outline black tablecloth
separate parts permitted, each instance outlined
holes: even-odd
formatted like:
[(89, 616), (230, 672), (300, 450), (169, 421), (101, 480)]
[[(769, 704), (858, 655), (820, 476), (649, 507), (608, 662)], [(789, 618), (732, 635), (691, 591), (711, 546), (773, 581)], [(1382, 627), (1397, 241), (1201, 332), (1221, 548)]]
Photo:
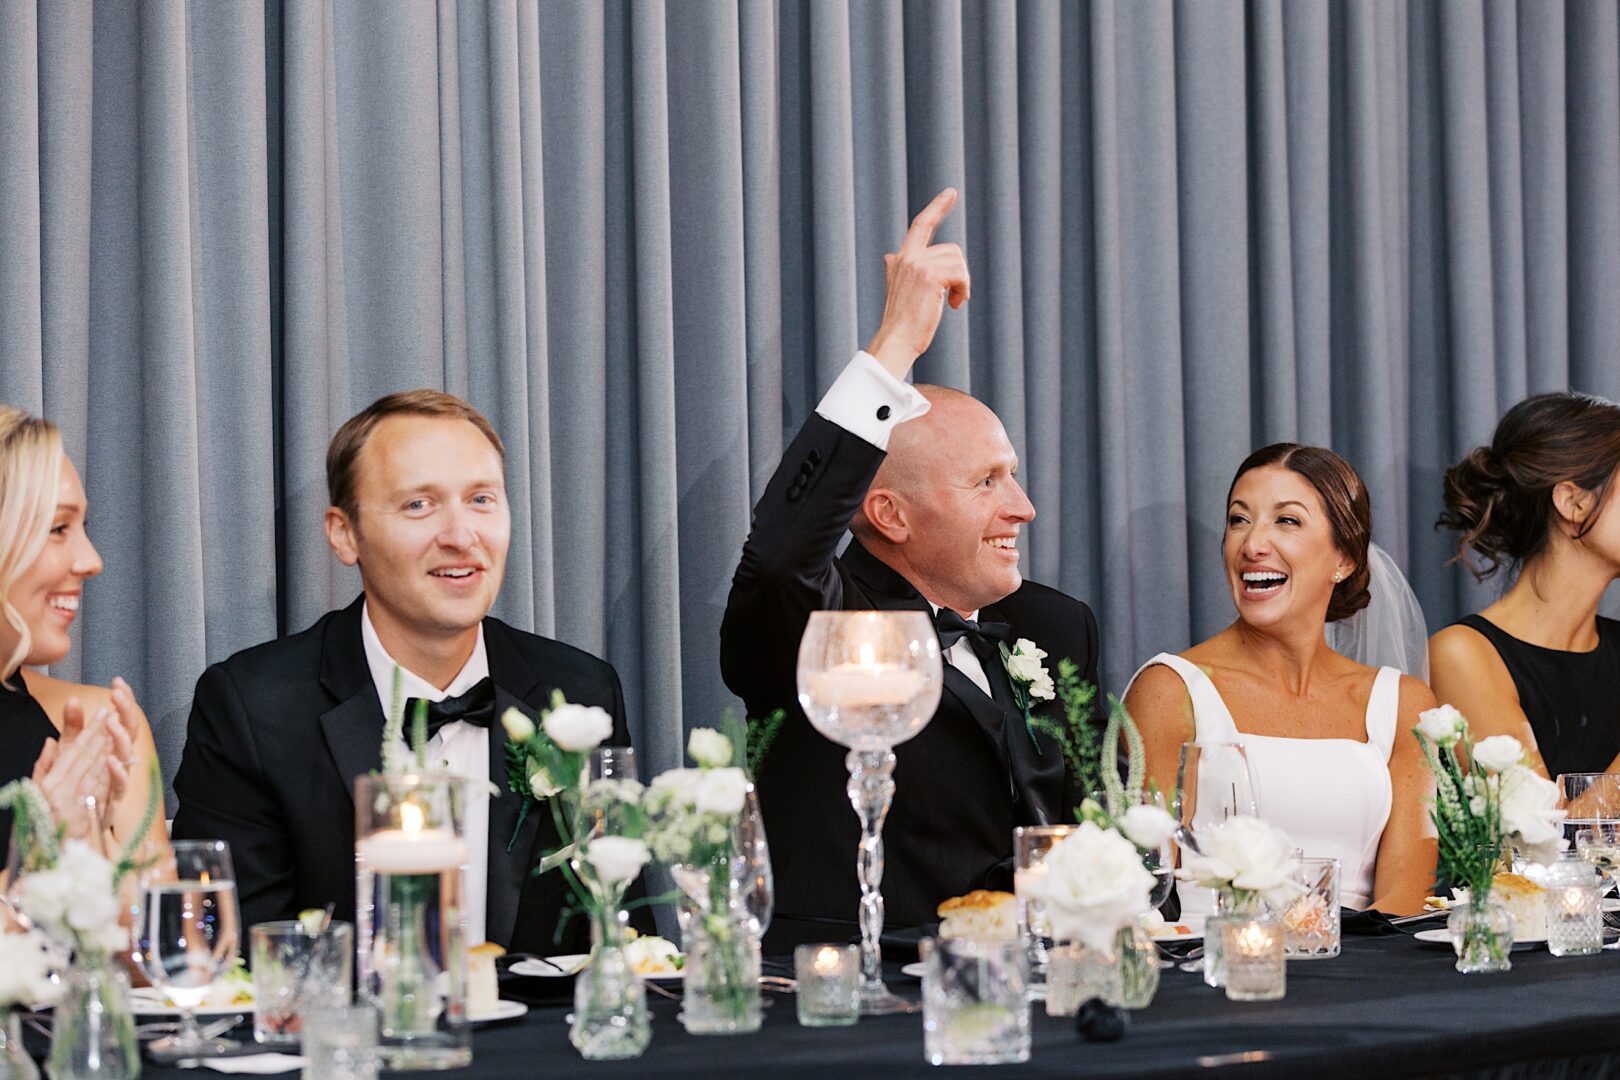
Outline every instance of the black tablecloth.
[[(1486, 1075), (1515, 1076), (1620, 1076), (1620, 952), (1585, 958), (1554, 958), (1543, 950), (1516, 952), (1509, 973), (1465, 976), (1454, 972), (1452, 952), (1399, 937), (1346, 939), (1340, 959), (1289, 963), (1287, 998), (1272, 1003), (1233, 1003), (1192, 974), (1166, 969), (1154, 1004), (1134, 1014), (1130, 1034), (1120, 1043), (1083, 1043), (1069, 1021), (1049, 1018), (1035, 1005), (1033, 1058), (1020, 1066), (953, 1070), (948, 1074), (1038, 1077), (1183, 1077), (1218, 1072), (1247, 1078)], [(584, 1063), (567, 1041), (566, 1005), (536, 1005), (524, 1019), (475, 1031), (473, 1067), (455, 1075), (474, 1077), (561, 1076), (681, 1078), (766, 1077), (770, 1079), (939, 1076), (924, 1060), (921, 1015), (868, 1018), (849, 1028), (809, 1029), (798, 1026), (792, 996), (769, 993), (764, 1029), (752, 1035), (692, 1037), (679, 1026), (676, 1003), (652, 996), (654, 1038), (644, 1057), (625, 1062)], [(539, 979), (507, 979), (503, 996), (554, 1000), (558, 987)], [(899, 977), (892, 981), (898, 992), (917, 996), (917, 981)], [(148, 1067), (151, 1078), (208, 1075)]]

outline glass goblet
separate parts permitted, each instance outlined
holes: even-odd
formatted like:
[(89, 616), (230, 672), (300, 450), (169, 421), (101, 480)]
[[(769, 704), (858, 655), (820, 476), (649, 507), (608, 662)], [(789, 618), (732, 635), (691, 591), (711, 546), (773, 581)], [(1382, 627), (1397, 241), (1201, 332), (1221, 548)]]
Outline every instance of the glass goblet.
[[(1616, 872), (1620, 870), (1620, 821), (1604, 821), (1578, 828), (1575, 832), (1574, 847), (1580, 857), (1595, 868), (1602, 880), (1601, 893), (1607, 893), (1614, 885)], [(1603, 920), (1606, 927), (1613, 925), (1612, 912), (1603, 911)], [(1620, 949), (1620, 940), (1604, 945), (1605, 949)]]
[(147, 1049), (161, 1061), (207, 1057), (229, 1052), (235, 1044), (223, 1039), (205, 1039), (197, 1025), (196, 1013), (217, 977), (234, 960), (239, 942), (239, 914), (234, 873), (228, 844), (217, 840), (174, 840), (173, 859), (146, 883), (133, 927), (137, 960), (156, 988), (179, 1009), (180, 1029), (175, 1035), (152, 1042)]
[(857, 861), (860, 896), (862, 1013), (875, 1014), (916, 1011), (916, 1006), (890, 993), (882, 982), (879, 945), (884, 913), (881, 883), (884, 865), (882, 827), (894, 795), (895, 747), (918, 734), (932, 719), (942, 692), (942, 663), (937, 632), (926, 612), (824, 611), (811, 613), (801, 642), (797, 663), (798, 702), (810, 722), (824, 737), (849, 748), (847, 793), (862, 826)]
[[(1221, 742), (1188, 742), (1181, 746), (1173, 812), (1180, 824), (1175, 837), (1177, 845), (1198, 852), (1198, 836), (1211, 830), (1230, 817), (1258, 815), (1258, 801), (1245, 749), (1241, 743)], [(1189, 886), (1181, 889), (1182, 916), (1214, 914), (1213, 891)], [(1202, 960), (1182, 963), (1181, 970), (1203, 971)]]

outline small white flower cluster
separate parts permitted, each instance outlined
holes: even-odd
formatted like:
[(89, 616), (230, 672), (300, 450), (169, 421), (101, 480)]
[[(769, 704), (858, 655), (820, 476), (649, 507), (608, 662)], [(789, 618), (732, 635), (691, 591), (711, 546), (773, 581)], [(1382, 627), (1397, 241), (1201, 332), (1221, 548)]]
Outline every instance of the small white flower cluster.
[(113, 864), (83, 841), (67, 840), (54, 867), (23, 875), (20, 884), (20, 905), (24, 914), (61, 946), (106, 953), (128, 947), (129, 932), (118, 923), (119, 907)]
[(607, 835), (591, 838), (584, 848), (583, 858), (591, 867), (598, 879), (608, 886), (626, 885), (635, 879), (652, 856), (648, 846), (643, 840)]
[(655, 778), (648, 789), (645, 803), (653, 822), (651, 841), (655, 856), (665, 863), (703, 862), (730, 843), (731, 829), (744, 808), (750, 783), (743, 769), (730, 765), (734, 755), (731, 741), (721, 732), (708, 728), (693, 729), (688, 740), (688, 753), (698, 767), (670, 769)]
[[(1561, 825), (1567, 811), (1558, 808), (1559, 788), (1525, 764), (1525, 748), (1515, 737), (1495, 734), (1472, 745), (1469, 756), (1476, 769), (1463, 779), (1462, 786), (1471, 816), (1484, 816), (1490, 797), (1495, 796), (1499, 806), (1503, 838), (1511, 841), (1528, 861), (1545, 864), (1552, 862), (1564, 844)], [(1454, 752), (1459, 741), (1465, 744), (1470, 732), (1465, 718), (1449, 704), (1421, 712), (1416, 730), (1442, 750)], [(1454, 815), (1461, 811), (1448, 784), (1439, 784), (1441, 800)]]
[(1293, 879), (1293, 843), (1283, 830), (1257, 817), (1236, 816), (1197, 836), (1203, 853), (1183, 852), (1182, 866), (1175, 872), (1178, 879), (1229, 894), (1257, 894), (1273, 906), (1282, 909), (1287, 907), (1304, 888)]
[(1055, 698), (1055, 686), (1052, 677), (1042, 662), (1049, 655), (1028, 638), (1019, 638), (1010, 650), (1006, 660), (1006, 667), (1009, 677), (1026, 691), (1031, 698), (1039, 700), (1051, 700)]
[(64, 965), (65, 957), (52, 948), (50, 941), (37, 931), (0, 932), (0, 1009), (52, 1004), (60, 993), (61, 985), (52, 981), (52, 973)]
[(1119, 930), (1150, 909), (1150, 896), (1156, 880), (1145, 867), (1136, 844), (1116, 831), (1086, 821), (1049, 851), (1045, 859), (1046, 874), (1033, 878), (1026, 891), (1042, 903), (1056, 939), (1077, 940), (1092, 948), (1107, 951)]

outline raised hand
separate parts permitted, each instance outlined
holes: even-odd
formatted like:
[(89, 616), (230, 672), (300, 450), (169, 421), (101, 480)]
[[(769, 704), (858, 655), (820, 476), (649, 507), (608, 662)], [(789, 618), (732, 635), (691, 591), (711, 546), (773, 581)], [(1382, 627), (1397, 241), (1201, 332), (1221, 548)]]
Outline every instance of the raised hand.
[(933, 236), (959, 195), (954, 187), (943, 190), (914, 218), (897, 252), (886, 255), (887, 293), (882, 323), (865, 350), (898, 378), (904, 378), (914, 362), (931, 344), (946, 304), (958, 309), (969, 299), (970, 279), (965, 257), (959, 245), (952, 243), (933, 244)]
[(101, 829), (101, 823), (87, 813), (86, 797), (95, 798), (98, 817), (107, 811), (111, 789), (111, 776), (108, 762), (113, 740), (109, 732), (109, 726), (119, 724), (114, 709), (103, 709), (87, 720), (81, 702), (71, 697), (64, 707), (62, 731), (58, 740), (48, 742), (36, 762), (33, 778), (43, 794), (55, 820), (66, 828), (67, 836), (81, 840)]

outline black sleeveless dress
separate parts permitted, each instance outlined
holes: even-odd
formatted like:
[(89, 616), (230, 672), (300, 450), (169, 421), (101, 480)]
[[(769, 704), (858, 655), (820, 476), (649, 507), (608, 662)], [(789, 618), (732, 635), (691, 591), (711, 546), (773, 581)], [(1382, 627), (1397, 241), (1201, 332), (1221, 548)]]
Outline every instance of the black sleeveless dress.
[[(57, 730), (42, 707), (27, 691), (22, 672), (16, 672), (7, 681), (11, 686), (0, 685), (0, 786), (32, 775), (35, 763), (47, 740), (57, 738)], [(8, 810), (0, 810), (0, 867), (4, 867), (12, 833), (13, 814)]]
[(1570, 652), (1537, 646), (1515, 638), (1476, 613), (1457, 621), (1483, 634), (1497, 650), (1517, 688), (1521, 706), (1530, 723), (1549, 774), (1555, 778), (1562, 772), (1603, 772), (1620, 752), (1620, 622), (1598, 616), (1599, 645), (1591, 652)]

